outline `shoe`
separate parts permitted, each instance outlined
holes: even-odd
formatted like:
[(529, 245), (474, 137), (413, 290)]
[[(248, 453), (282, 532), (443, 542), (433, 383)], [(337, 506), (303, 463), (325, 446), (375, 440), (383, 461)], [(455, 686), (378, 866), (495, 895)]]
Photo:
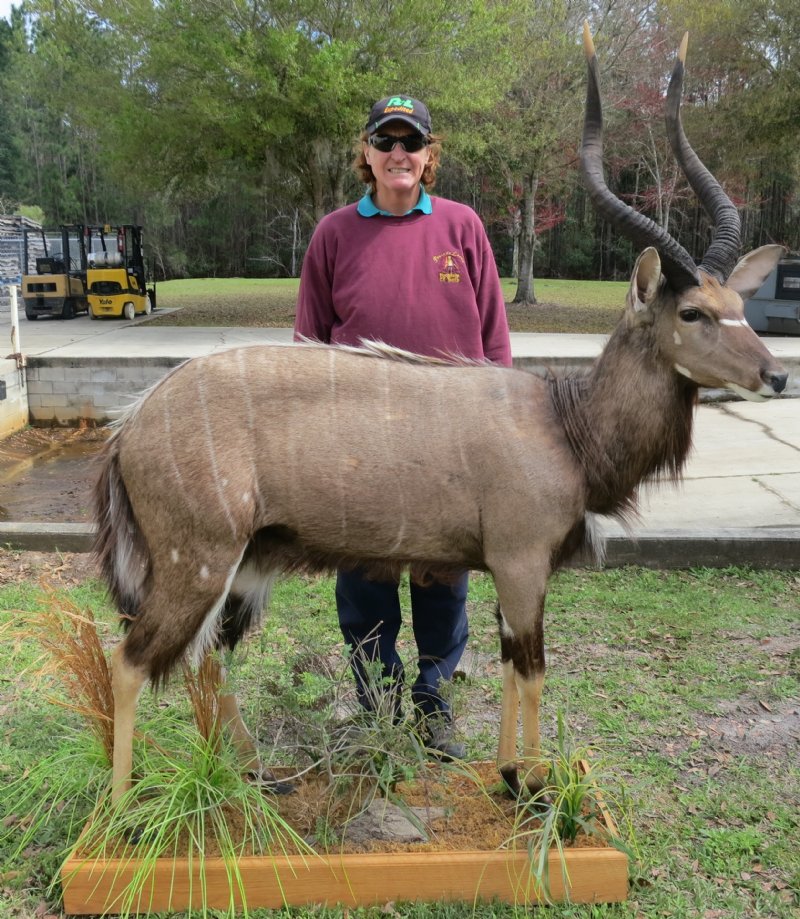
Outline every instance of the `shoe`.
[(422, 743), (429, 755), (444, 762), (449, 762), (466, 759), (466, 745), (455, 738), (455, 730), (450, 720), (439, 717), (418, 722), (417, 729)]
[(252, 784), (259, 785), (263, 791), (276, 795), (287, 795), (296, 793), (296, 788), (293, 783), (277, 779), (271, 771), (263, 769), (248, 772), (246, 777)]
[(370, 733), (374, 733), (376, 724), (375, 717), (372, 712), (363, 711), (351, 716), (333, 727), (330, 734), (331, 751), (340, 752), (346, 749), (358, 749), (367, 743)]
[(390, 738), (402, 723), (402, 716), (398, 713), (391, 717), (378, 715), (373, 711), (364, 709), (347, 718), (332, 728), (329, 738), (329, 751), (339, 753), (346, 751), (350, 753), (365, 752), (381, 748), (390, 742)]

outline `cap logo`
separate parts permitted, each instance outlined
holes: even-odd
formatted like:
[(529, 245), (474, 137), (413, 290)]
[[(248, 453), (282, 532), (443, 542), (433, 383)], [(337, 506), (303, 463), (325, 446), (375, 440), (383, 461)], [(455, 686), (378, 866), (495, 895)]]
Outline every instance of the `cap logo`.
[(398, 111), (401, 111), (412, 115), (414, 106), (413, 100), (400, 97), (391, 97), (388, 101), (384, 111), (386, 113)]

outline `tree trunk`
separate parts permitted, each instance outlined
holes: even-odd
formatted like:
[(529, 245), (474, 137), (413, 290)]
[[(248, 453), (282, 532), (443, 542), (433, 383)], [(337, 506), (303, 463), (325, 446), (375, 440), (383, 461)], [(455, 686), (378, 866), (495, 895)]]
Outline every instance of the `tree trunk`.
[(346, 190), (346, 180), (349, 174), (349, 163), (346, 158), (338, 154), (335, 166), (335, 172), (333, 177), (332, 186), (333, 204), (335, 209), (341, 208), (347, 203)]
[(291, 252), (290, 277), (294, 278), (299, 276), (299, 268), (301, 260), (301, 251), (300, 212), (298, 208), (294, 208), (292, 213), (291, 226), (292, 235)]
[(324, 153), (321, 140), (317, 139), (309, 145), (307, 160), (307, 172), (312, 203), (312, 209), (315, 226), (326, 215), (325, 200), (323, 159)]
[(534, 225), (535, 217), (535, 195), (538, 184), (538, 174), (529, 174), (524, 177), (523, 184), (522, 210), (519, 255), (519, 270), (517, 276), (518, 284), (517, 289), (513, 302), (535, 305), (536, 301), (533, 280), (533, 264), (536, 241)]

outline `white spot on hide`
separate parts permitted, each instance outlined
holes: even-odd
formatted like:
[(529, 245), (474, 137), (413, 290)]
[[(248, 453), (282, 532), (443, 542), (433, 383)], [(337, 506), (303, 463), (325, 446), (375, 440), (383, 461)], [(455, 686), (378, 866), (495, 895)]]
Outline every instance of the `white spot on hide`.
[(673, 334), (675, 344), (678, 346), (682, 345), (682, 341), (681, 337), (677, 331), (676, 330)]
[(201, 568), (199, 573), (201, 578), (204, 580), (207, 580), (209, 576), (209, 568), (204, 564)]
[(179, 562), (180, 558), (178, 549), (174, 548), (171, 551), (171, 556), (172, 562), (176, 564)]
[(242, 496), (242, 501), (245, 505), (246, 504), (250, 503), (251, 499), (251, 496), (249, 492), (245, 492)]
[(720, 319), (719, 321), (720, 325), (727, 326), (736, 326), (749, 327), (749, 322), (745, 319), (738, 320), (732, 319)]
[(675, 370), (682, 375), (690, 379), (693, 379), (692, 373), (686, 368), (676, 363), (674, 366)]

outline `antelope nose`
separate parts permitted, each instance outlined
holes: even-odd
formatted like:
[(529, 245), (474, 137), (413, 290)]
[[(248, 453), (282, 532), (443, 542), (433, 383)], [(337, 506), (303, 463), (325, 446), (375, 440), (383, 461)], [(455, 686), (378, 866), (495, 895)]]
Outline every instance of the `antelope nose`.
[(776, 394), (782, 392), (786, 387), (788, 376), (787, 372), (762, 371), (761, 376), (764, 383), (771, 387)]

